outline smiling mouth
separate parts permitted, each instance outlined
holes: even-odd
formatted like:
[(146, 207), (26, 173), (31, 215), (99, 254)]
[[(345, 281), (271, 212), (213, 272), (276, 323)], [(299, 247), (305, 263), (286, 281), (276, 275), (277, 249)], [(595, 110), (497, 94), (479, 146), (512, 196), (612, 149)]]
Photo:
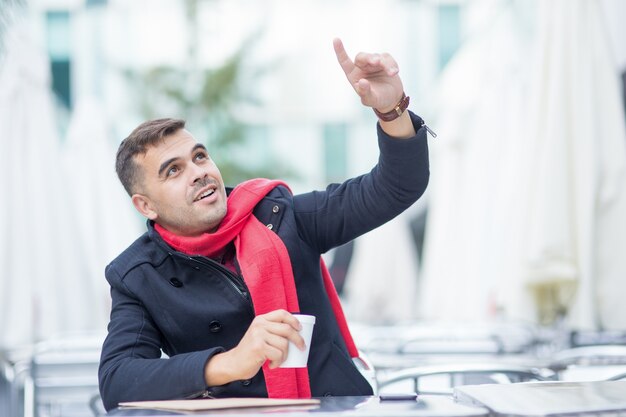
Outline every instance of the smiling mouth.
[(214, 189), (210, 189), (197, 196), (194, 200), (194, 202), (200, 201), (201, 200), (214, 194), (215, 192), (215, 190)]

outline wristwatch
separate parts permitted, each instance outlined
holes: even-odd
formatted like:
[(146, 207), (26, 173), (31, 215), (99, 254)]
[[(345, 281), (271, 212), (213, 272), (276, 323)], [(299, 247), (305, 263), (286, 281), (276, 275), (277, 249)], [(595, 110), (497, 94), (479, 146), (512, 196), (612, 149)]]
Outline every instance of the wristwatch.
[(403, 92), (402, 97), (398, 103), (395, 108), (388, 112), (383, 113), (374, 108), (373, 109), (374, 112), (380, 120), (387, 122), (392, 121), (401, 116), (404, 111), (408, 108), (410, 97)]

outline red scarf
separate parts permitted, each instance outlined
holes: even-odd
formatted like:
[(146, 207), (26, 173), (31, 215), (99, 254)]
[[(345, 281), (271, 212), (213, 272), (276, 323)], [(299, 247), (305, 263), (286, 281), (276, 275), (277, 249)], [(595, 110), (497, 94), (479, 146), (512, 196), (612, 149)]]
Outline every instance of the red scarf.
[[(287, 186), (284, 182), (261, 179), (253, 179), (240, 184), (230, 194), (227, 200), (227, 213), (216, 232), (193, 237), (177, 236), (155, 223), (155, 229), (170, 246), (179, 251), (191, 255), (200, 255), (211, 257), (221, 253), (228, 244), (233, 241), (242, 275), (250, 292), (256, 316), (280, 309), (295, 312), (300, 312), (289, 254), (282, 240), (259, 221), (252, 213), (255, 206), (274, 188), (279, 185)], [(308, 368), (282, 368), (270, 369), (268, 361), (262, 366), (269, 398), (311, 398)], [(358, 352), (348, 328), (336, 290), (326, 266), (320, 256), (320, 264), (325, 288), (339, 327), (351, 357), (358, 357)]]

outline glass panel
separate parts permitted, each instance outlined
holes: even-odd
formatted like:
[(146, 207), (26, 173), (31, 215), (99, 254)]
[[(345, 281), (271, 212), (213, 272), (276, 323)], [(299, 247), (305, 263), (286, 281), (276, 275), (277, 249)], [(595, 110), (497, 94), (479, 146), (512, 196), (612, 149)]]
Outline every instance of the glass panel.
[(439, 33), (439, 69), (441, 70), (447, 63), (457, 50), (460, 43), (460, 9), (459, 5), (453, 4), (444, 4), (439, 6), (439, 23), (438, 27)]
[(48, 50), (51, 60), (59, 60), (68, 59), (70, 55), (70, 42), (71, 38), (70, 29), (70, 16), (68, 11), (49, 11), (46, 15), (47, 42)]
[(57, 61), (51, 61), (52, 87), (60, 102), (69, 108), (71, 103), (70, 100), (71, 93), (70, 72), (70, 64), (69, 60), (59, 60)]
[(71, 66), (70, 58), (71, 50), (70, 15), (68, 11), (51, 11), (46, 14), (46, 34), (47, 44), (50, 60), (53, 90), (60, 100), (65, 106), (70, 107), (71, 103), (71, 80), (70, 76)]
[(329, 182), (336, 182), (344, 180), (347, 174), (347, 126), (342, 123), (336, 123), (334, 124), (328, 124), (324, 125), (324, 160), (326, 180)]
[(250, 125), (246, 127), (246, 136), (241, 145), (241, 156), (240, 160), (245, 162), (251, 169), (260, 169), (266, 164), (270, 158), (270, 140), (268, 127), (264, 125)]

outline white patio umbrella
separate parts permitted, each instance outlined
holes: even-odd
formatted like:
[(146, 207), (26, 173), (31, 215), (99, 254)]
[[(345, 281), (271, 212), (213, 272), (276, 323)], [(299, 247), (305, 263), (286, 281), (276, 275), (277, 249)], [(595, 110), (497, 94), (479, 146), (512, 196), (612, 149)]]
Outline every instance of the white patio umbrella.
[(347, 318), (351, 321), (366, 323), (370, 325), (394, 323), (414, 319), (417, 313), (416, 302), (419, 273), (416, 247), (412, 237), (409, 223), (411, 211), (402, 214), (394, 219), (356, 239), (354, 245), (354, 251), (346, 277), (344, 301)]
[(617, 67), (611, 55), (598, 1), (588, 0), (564, 1), (540, 2), (538, 53), (533, 72), (529, 119), (529, 130), (533, 156), (530, 174), (528, 232), (525, 248), (526, 275), (529, 280), (553, 287), (552, 291), (568, 293), (568, 286), (576, 290), (571, 299), (570, 323), (578, 327), (611, 327), (626, 328), (626, 308), (620, 295), (626, 290), (626, 258), (623, 253), (626, 242), (626, 133)]
[(31, 342), (72, 323), (73, 318), (62, 301), (67, 290), (61, 281), (68, 273), (64, 259), (74, 257), (71, 246), (62, 248), (60, 239), (67, 230), (63, 230), (62, 214), (57, 209), (57, 202), (62, 197), (58, 152), (57, 127), (54, 120), (53, 101), (50, 90), (49, 65), (45, 51), (33, 38), (25, 21), (7, 33), (6, 44), (7, 51), (0, 72), (0, 144), (2, 163), (6, 173), (0, 183), (3, 200), (0, 216), (0, 264), (2, 268), (0, 279), (0, 345), (6, 346)]
[[(501, 284), (519, 281), (521, 242), (524, 176), (527, 157), (524, 112), (526, 108), (528, 78), (524, 70), (531, 42), (526, 21), (517, 18), (524, 15), (509, 2), (485, 2), (472, 4), (470, 11), (481, 16), (479, 27), (447, 66), (441, 77), (437, 109), (438, 139), (431, 144), (431, 178), (429, 186), (429, 212), (427, 221), (423, 271), (419, 297), (420, 314), (423, 318), (442, 320), (481, 320), (494, 317), (502, 303), (499, 292)], [(519, 314), (519, 308), (528, 305), (521, 293), (514, 305), (505, 306)]]
[[(537, 312), (554, 313), (555, 308), (569, 310), (569, 324), (578, 327), (625, 327), (626, 307), (619, 296), (626, 271), (625, 257), (617, 252), (626, 246), (624, 170), (626, 156), (623, 112), (615, 67), (611, 62), (597, 0), (539, 2), (537, 25), (532, 39), (525, 30), (532, 26), (520, 26), (513, 9), (505, 9), (498, 23), (465, 48), (446, 72), (440, 127), (443, 148), (433, 163), (432, 202), (427, 230), (425, 286), (422, 292), (423, 314), (429, 317), (456, 318), (487, 318), (503, 312), (508, 318), (538, 319)], [(533, 7), (533, 3), (519, 3), (515, 7)], [(533, 297), (553, 293), (552, 299)]]
[(6, 43), (7, 50), (0, 71), (0, 158), (5, 174), (0, 182), (0, 193), (3, 199), (0, 209), (0, 346), (9, 348), (38, 341), (62, 333), (71, 333), (91, 330), (98, 315), (94, 311), (88, 283), (85, 252), (77, 238), (76, 208), (68, 201), (68, 185), (65, 181), (60, 153), (54, 105), (50, 87), (49, 64), (42, 39), (35, 36), (40, 30), (25, 18), (20, 25), (7, 32)]
[(115, 144), (109, 138), (110, 131), (105, 120), (105, 114), (97, 99), (90, 96), (83, 96), (78, 99), (73, 111), (62, 152), (65, 181), (68, 186), (67, 202), (74, 208), (75, 214), (73, 220), (76, 226), (74, 239), (81, 245), (85, 262), (85, 274), (81, 277), (83, 294), (90, 302), (89, 308), (94, 317), (93, 328), (105, 331), (110, 305), (109, 287), (104, 277), (104, 269), (106, 265), (141, 234), (143, 223), (131, 204), (130, 200), (116, 176), (115, 169)]

